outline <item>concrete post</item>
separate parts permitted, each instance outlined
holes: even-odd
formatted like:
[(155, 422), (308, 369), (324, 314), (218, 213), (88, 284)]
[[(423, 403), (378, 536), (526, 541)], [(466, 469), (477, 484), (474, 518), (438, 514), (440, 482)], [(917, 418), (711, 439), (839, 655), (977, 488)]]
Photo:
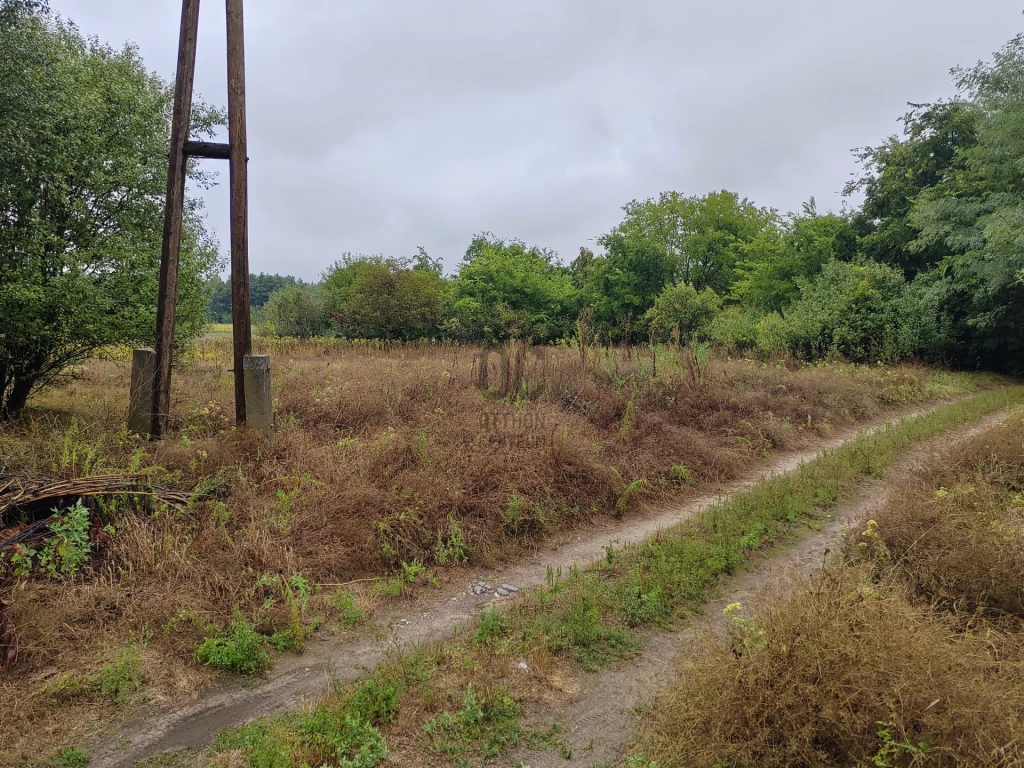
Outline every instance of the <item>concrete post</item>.
[(269, 433), (273, 430), (273, 415), (270, 370), (270, 355), (246, 355), (243, 362), (244, 382), (244, 391), (246, 407), (246, 423), (250, 428)]
[(133, 350), (130, 382), (128, 426), (129, 431), (146, 436), (151, 435), (154, 404), (154, 386), (156, 366), (155, 353), (152, 348), (139, 348)]

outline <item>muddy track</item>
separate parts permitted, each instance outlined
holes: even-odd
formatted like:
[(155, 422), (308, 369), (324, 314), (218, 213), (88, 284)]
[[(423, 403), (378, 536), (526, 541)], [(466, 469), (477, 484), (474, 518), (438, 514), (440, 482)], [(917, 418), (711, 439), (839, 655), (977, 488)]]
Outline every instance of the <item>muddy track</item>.
[[(808, 530), (794, 544), (763, 553), (746, 569), (722, 581), (718, 598), (706, 604), (702, 613), (690, 619), (680, 631), (648, 630), (641, 634), (641, 654), (637, 658), (583, 678), (580, 692), (564, 696), (563, 700), (528, 712), (529, 719), (542, 723), (558, 722), (570, 729), (564, 739), (572, 748), (572, 758), (566, 759), (549, 752), (520, 751), (502, 760), (501, 764), (546, 768), (616, 764), (626, 759), (635, 732), (637, 708), (651, 703), (655, 695), (673, 680), (680, 661), (708, 635), (723, 636), (731, 622), (722, 613), (727, 604), (742, 603), (745, 612), (774, 603), (821, 568), (828, 555), (837, 545), (844, 529), (865, 522), (885, 501), (885, 483), (876, 479), (860, 483), (856, 495), (835, 508), (819, 530)], [(996, 426), (1007, 418), (1006, 412), (994, 412), (952, 436), (943, 435), (911, 448), (898, 460), (894, 470), (922, 465), (948, 447)]]
[[(388, 655), (411, 646), (436, 641), (469, 624), (486, 607), (511, 603), (516, 597), (475, 596), (470, 587), (482, 575), (492, 584), (510, 583), (524, 590), (544, 586), (547, 567), (585, 566), (604, 556), (606, 547), (642, 541), (697, 514), (732, 493), (743, 490), (772, 475), (786, 473), (853, 438), (858, 433), (883, 429), (887, 424), (935, 410), (939, 403), (836, 435), (807, 450), (785, 454), (717, 494), (700, 497), (681, 504), (652, 507), (619, 522), (599, 524), (574, 532), (559, 543), (550, 543), (516, 562), (484, 574), (468, 570), (447, 572), (442, 587), (382, 606), (375, 616), (375, 625), (384, 631), (349, 633), (309, 643), (303, 655), (282, 656), (264, 682), (254, 685), (236, 680), (225, 681), (203, 692), (195, 701), (179, 707), (151, 708), (121, 724), (116, 734), (91, 745), (92, 768), (115, 768), (163, 752), (207, 746), (219, 730), (239, 725), (261, 716), (299, 708), (326, 695), (333, 680), (352, 680), (383, 661)], [(611, 722), (644, 697), (644, 679), (658, 678), (667, 668), (663, 662), (674, 655), (667, 650), (685, 644), (685, 634), (660, 633), (645, 637), (644, 653), (639, 662), (623, 667), (619, 678), (596, 684), (594, 690), (615, 690), (615, 702), (601, 702), (599, 693), (595, 699), (583, 698), (567, 719), (564, 712), (554, 718), (586, 731), (608, 729), (608, 749), (602, 748), (599, 754), (612, 754), (625, 743), (623, 725), (616, 732)], [(583, 763), (568, 763), (559, 757), (556, 765), (589, 764), (604, 759), (593, 749), (583, 749), (590, 737), (577, 744), (574, 730), (571, 741)], [(812, 540), (819, 543), (831, 540), (842, 525), (826, 525)], [(533, 755), (527, 762), (533, 766), (544, 765), (550, 756)], [(798, 550), (794, 550), (778, 562), (783, 568)], [(706, 615), (713, 617), (721, 612), (713, 604)], [(991, 423), (990, 416), (978, 424)]]

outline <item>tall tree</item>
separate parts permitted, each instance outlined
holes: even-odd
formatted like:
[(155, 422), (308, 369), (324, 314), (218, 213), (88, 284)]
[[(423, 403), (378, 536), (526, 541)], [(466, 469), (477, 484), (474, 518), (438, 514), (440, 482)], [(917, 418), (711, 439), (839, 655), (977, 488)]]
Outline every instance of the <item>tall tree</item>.
[(732, 288), (732, 296), (745, 307), (759, 313), (779, 311), (798, 298), (800, 281), (812, 278), (832, 259), (850, 261), (856, 253), (855, 236), (848, 216), (831, 213), (818, 215), (813, 198), (803, 206), (802, 214), (792, 214), (778, 226), (769, 226), (740, 248), (740, 260), (737, 266), (737, 279)]
[(526, 244), (519, 240), (502, 240), (489, 233), (481, 233), (472, 240), (451, 284), (451, 290), (446, 300), (448, 319), (446, 326), (448, 333), (464, 338), (492, 341), (514, 338), (531, 338), (540, 343), (569, 336), (578, 310), (578, 292), (569, 269), (559, 263), (553, 251)]
[(665, 288), (673, 284), (678, 262), (667, 250), (664, 244), (653, 238), (635, 238), (619, 232), (614, 232), (602, 238), (606, 253), (594, 260), (583, 293), (584, 302), (593, 308), (597, 329), (615, 340), (639, 337), (645, 330), (643, 318)]
[[(165, 81), (148, 72), (134, 47), (115, 50), (82, 36), (75, 27), (25, 3), (4, 3), (0, 17), (0, 228), (0, 418), (18, 414), (33, 390), (59, 379), (71, 365), (111, 344), (152, 343), (154, 336), (172, 90)], [(178, 340), (186, 340), (200, 331), (207, 320), (206, 279), (217, 263), (216, 246), (203, 229), (198, 202), (190, 199), (186, 207), (178, 301)], [(220, 112), (198, 103), (193, 112), (193, 132), (207, 134), (224, 119)], [(210, 181), (192, 166), (190, 176), (202, 184)]]
[(941, 265), (952, 293), (969, 298), (965, 314), (955, 318), (963, 334), (959, 347), (963, 362), (1020, 370), (1024, 369), (1024, 283), (1020, 280), (1024, 269), (1024, 35), (1018, 35), (993, 56), (993, 61), (955, 70), (958, 85), (971, 101), (976, 114), (976, 142), (958, 149), (952, 178), (922, 194), (910, 218), (921, 234), (911, 248), (923, 253), (946, 253)]
[(723, 190), (702, 196), (686, 197), (677, 192), (662, 192), (657, 199), (629, 202), (623, 209), (625, 214), (623, 222), (600, 241), (607, 249), (610, 237), (620, 235), (636, 243), (644, 242), (662, 248), (674, 265), (676, 278), (700, 290), (709, 287), (720, 293), (726, 293), (733, 282), (742, 244), (752, 240), (776, 220), (775, 211), (761, 208), (731, 192)]
[(935, 266), (946, 254), (946, 250), (937, 244), (927, 247), (916, 245), (919, 232), (909, 216), (922, 192), (950, 182), (964, 163), (964, 151), (976, 145), (980, 111), (975, 104), (962, 98), (930, 104), (914, 104), (902, 119), (904, 136), (891, 136), (878, 147), (865, 147), (855, 153), (865, 172), (846, 186), (845, 194), (864, 193), (864, 202), (852, 221), (859, 236), (858, 248), (861, 254), (876, 261), (899, 267), (908, 279)]

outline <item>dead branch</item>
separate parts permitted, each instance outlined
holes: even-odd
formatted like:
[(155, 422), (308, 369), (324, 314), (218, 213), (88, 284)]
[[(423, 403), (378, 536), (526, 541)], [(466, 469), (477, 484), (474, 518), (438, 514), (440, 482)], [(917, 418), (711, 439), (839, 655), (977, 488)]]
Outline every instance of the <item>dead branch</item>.
[[(0, 483), (0, 520), (12, 513), (30, 508), (55, 509), (67, 505), (67, 500), (92, 497), (129, 496), (153, 498), (171, 505), (182, 506), (188, 503), (192, 497), (192, 493), (156, 488), (148, 485), (146, 475), (106, 475), (57, 481), (46, 481), (18, 478), (11, 478)], [(12, 536), (0, 542), (0, 552), (8, 551), (16, 546), (37, 542), (49, 536), (51, 526), (67, 509), (63, 509), (27, 525)]]

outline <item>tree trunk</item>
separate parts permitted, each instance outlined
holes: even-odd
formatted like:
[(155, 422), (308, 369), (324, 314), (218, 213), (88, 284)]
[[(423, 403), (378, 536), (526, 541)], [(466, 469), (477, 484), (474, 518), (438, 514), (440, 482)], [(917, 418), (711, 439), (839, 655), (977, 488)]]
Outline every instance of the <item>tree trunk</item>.
[(16, 418), (24, 408), (35, 381), (14, 374), (13, 382), (7, 390), (0, 392), (0, 421), (6, 421)]

